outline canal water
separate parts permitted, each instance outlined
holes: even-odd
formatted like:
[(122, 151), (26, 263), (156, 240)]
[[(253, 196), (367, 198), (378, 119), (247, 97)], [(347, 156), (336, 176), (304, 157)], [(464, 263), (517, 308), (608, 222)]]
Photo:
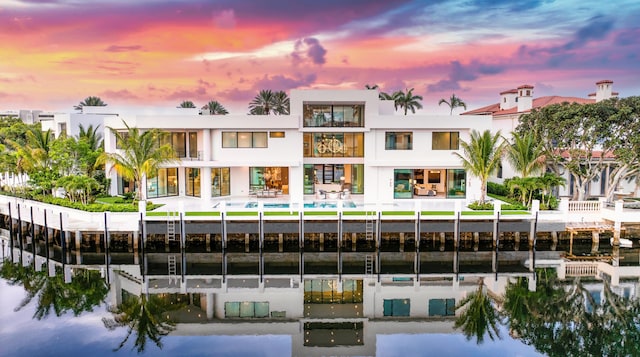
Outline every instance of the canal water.
[[(607, 276), (559, 278), (558, 271), (539, 260), (535, 272), (518, 262), (531, 253), (527, 248), (505, 243), (496, 249), (482, 244), (454, 248), (437, 244), (423, 250), (424, 260), (417, 274), (406, 271), (416, 260), (413, 251), (405, 260), (401, 251), (392, 250), (380, 268), (365, 274), (339, 269), (340, 275), (334, 271), (337, 253), (329, 249), (290, 257), (296, 264), (290, 273), (274, 257), (270, 271), (262, 255), (244, 251), (244, 245), (227, 259), (211, 265), (216, 249), (194, 249), (191, 253), (172, 254), (171, 249), (131, 251), (126, 247), (112, 251), (88, 246), (62, 260), (62, 253), (32, 254), (46, 250), (12, 247), (3, 239), (0, 278), (0, 356), (140, 356), (299, 356), (313, 355), (442, 356), (493, 356), (640, 355), (640, 312), (638, 276), (611, 284)], [(554, 258), (571, 249), (574, 254), (589, 256), (611, 256), (611, 247), (603, 240), (596, 250), (590, 240), (537, 248), (535, 256)], [(639, 250), (621, 250), (618, 263), (638, 265)], [(178, 260), (172, 266), (171, 255)]]

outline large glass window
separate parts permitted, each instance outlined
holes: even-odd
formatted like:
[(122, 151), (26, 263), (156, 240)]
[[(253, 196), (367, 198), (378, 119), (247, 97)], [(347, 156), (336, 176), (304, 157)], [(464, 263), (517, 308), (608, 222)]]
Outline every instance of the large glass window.
[(410, 316), (410, 299), (383, 299), (383, 316)]
[(412, 132), (386, 132), (385, 137), (385, 150), (412, 150)]
[(147, 198), (153, 198), (170, 196), (174, 196), (178, 195), (178, 168), (160, 168), (155, 177), (147, 178)]
[(464, 198), (466, 195), (466, 173), (464, 169), (447, 169), (447, 197), (452, 198)]
[(264, 148), (268, 147), (267, 132), (222, 132), (222, 144), (223, 148)]
[(346, 133), (332, 132), (330, 133), (304, 133), (303, 138), (303, 149), (304, 157), (364, 157), (364, 133)]
[(330, 183), (342, 184), (344, 189), (348, 189), (351, 193), (358, 194), (364, 193), (364, 164), (304, 164), (304, 194), (314, 194), (314, 184), (332, 184)]
[(394, 198), (412, 198), (413, 196), (412, 191), (413, 169), (394, 169)]
[(212, 197), (226, 196), (230, 196), (230, 168), (227, 167), (223, 168), (211, 168), (212, 192)]
[(347, 104), (339, 105), (317, 104), (304, 104), (303, 119), (304, 117), (304, 127), (364, 127), (364, 104)]
[(200, 168), (186, 168), (186, 195), (191, 196), (200, 197), (200, 183), (201, 185)]
[(361, 303), (363, 300), (363, 284), (362, 280), (343, 280), (342, 287), (342, 291), (338, 291), (338, 280), (314, 279), (304, 280), (304, 301), (307, 305), (311, 303), (320, 304), (345, 303)]
[(432, 150), (459, 150), (459, 132), (432, 132)]
[(193, 159), (199, 158), (197, 147), (197, 132), (189, 132), (189, 157)]
[(186, 157), (186, 132), (171, 132), (161, 137), (159, 144), (162, 145), (170, 145), (175, 152), (177, 157), (181, 158)]
[(122, 195), (135, 192), (135, 183), (136, 182), (127, 180), (118, 174), (117, 177), (118, 195)]
[(428, 305), (428, 312), (429, 316), (455, 316), (455, 299), (451, 298), (449, 299), (430, 299)]
[(225, 302), (225, 317), (230, 318), (230, 317), (243, 318), (265, 318), (269, 316), (269, 302), (246, 302)]

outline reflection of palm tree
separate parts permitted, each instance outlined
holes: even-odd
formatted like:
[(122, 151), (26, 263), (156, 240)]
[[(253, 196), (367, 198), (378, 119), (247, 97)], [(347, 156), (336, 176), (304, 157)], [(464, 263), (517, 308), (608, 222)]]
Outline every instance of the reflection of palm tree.
[(167, 312), (181, 308), (181, 304), (169, 304), (168, 301), (156, 295), (151, 295), (143, 294), (139, 297), (135, 296), (131, 296), (122, 302), (123, 303), (111, 312), (115, 315), (112, 319), (103, 318), (103, 323), (109, 330), (113, 330), (119, 327), (127, 326), (127, 333), (124, 339), (115, 350), (120, 350), (126, 343), (134, 332), (135, 336), (134, 346), (139, 353), (144, 351), (146, 347), (147, 339), (153, 341), (157, 347), (162, 348), (161, 338), (175, 329), (175, 323), (168, 318)]
[(0, 271), (0, 276), (8, 280), (10, 285), (22, 285), (27, 295), (14, 310), (19, 311), (35, 299), (37, 300), (34, 317), (39, 320), (48, 317), (52, 310), (59, 316), (68, 311), (72, 311), (75, 317), (86, 311), (92, 311), (94, 307), (100, 305), (104, 300), (108, 291), (108, 287), (97, 271), (92, 271), (85, 269), (76, 269), (70, 283), (65, 283), (63, 275), (59, 270), (55, 276), (51, 277), (45, 272), (36, 272), (32, 266), (27, 267), (5, 260)]
[(459, 316), (458, 316), (454, 325), (455, 328), (461, 328), (464, 335), (469, 339), (476, 337), (478, 345), (482, 343), (486, 333), (492, 341), (496, 337), (500, 338), (498, 327), (500, 320), (500, 316), (495, 307), (498, 301), (498, 297), (487, 291), (484, 286), (484, 279), (480, 279), (477, 290), (469, 294), (457, 305), (456, 309), (463, 309)]

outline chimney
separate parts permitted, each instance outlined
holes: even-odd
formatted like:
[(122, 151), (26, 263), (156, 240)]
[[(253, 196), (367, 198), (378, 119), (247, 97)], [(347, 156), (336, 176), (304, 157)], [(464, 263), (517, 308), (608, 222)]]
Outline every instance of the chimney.
[(516, 99), (518, 94), (518, 90), (516, 89), (512, 89), (510, 90), (504, 91), (500, 93), (500, 110), (505, 110), (513, 108), (517, 106), (517, 101)]
[(532, 110), (533, 102), (532, 95), (534, 86), (526, 84), (518, 87), (517, 90), (517, 104), (518, 112), (524, 112)]
[(598, 102), (608, 99), (614, 96), (617, 96), (617, 93), (613, 93), (612, 90), (613, 81), (609, 80), (601, 80), (596, 83), (597, 89), (595, 95), (595, 101)]

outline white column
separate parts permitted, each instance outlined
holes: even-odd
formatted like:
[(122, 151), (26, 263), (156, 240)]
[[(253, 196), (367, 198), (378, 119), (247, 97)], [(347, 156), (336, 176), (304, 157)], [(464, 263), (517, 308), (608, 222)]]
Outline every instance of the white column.
[(200, 168), (200, 176), (201, 180), (200, 181), (201, 186), (200, 188), (201, 198), (206, 201), (210, 199), (212, 194), (211, 191), (211, 168), (207, 167), (202, 167), (204, 168)]
[(207, 291), (206, 296), (206, 316), (208, 320), (212, 320), (214, 316), (214, 298), (213, 293)]
[(203, 147), (202, 145), (203, 156), (202, 160), (205, 161), (211, 161), (212, 148), (211, 131), (210, 129), (204, 129), (203, 132), (202, 141)]

